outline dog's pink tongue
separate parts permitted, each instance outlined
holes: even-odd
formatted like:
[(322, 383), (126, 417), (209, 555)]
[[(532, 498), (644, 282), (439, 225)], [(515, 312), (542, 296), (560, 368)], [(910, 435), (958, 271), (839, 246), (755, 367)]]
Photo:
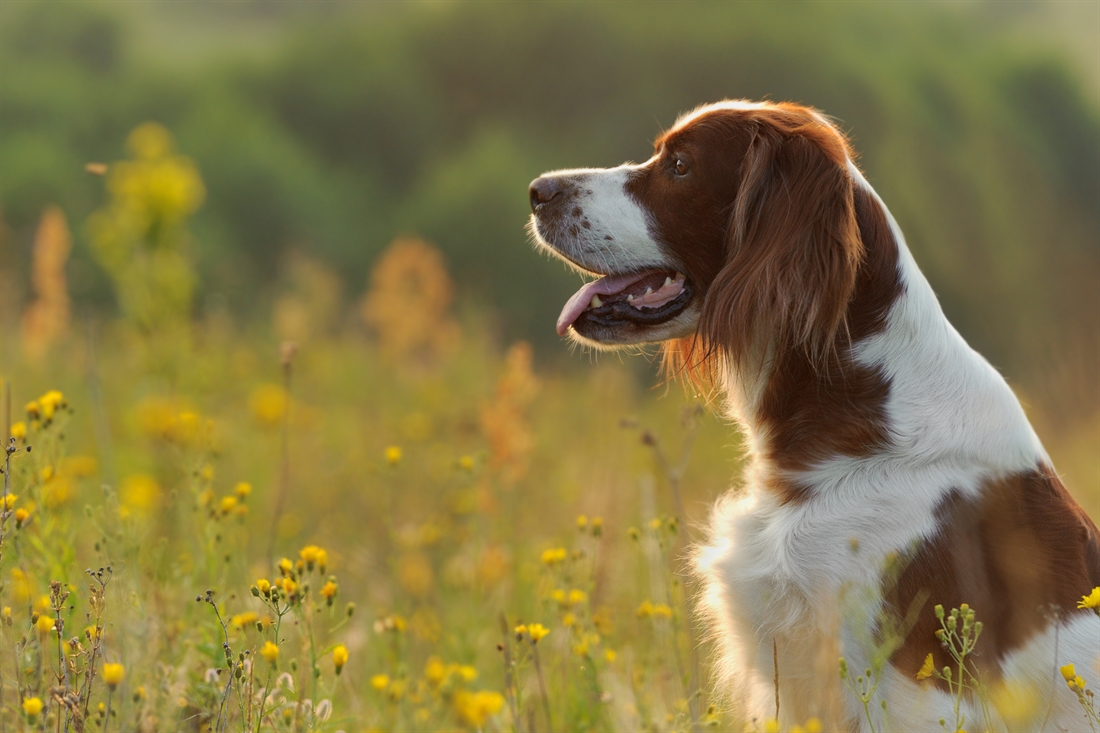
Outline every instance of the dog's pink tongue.
[(586, 284), (567, 301), (557, 321), (557, 332), (559, 336), (564, 336), (568, 329), (589, 306), (594, 295), (609, 295), (619, 292), (640, 279), (641, 275), (636, 274), (617, 276), (606, 276)]

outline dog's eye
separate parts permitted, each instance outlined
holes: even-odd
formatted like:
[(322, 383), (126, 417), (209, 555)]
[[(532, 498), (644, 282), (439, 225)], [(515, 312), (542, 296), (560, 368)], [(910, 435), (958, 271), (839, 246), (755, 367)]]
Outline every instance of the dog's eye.
[(688, 167), (682, 158), (677, 158), (674, 164), (673, 168), (676, 175), (680, 176), (684, 176), (688, 171)]

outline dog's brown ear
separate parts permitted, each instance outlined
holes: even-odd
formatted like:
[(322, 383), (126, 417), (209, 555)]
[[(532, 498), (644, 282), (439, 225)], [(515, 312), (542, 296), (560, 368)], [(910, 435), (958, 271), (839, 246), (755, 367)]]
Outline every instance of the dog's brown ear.
[(781, 357), (792, 350), (801, 350), (818, 365), (834, 351), (838, 335), (844, 330), (847, 307), (854, 291), (856, 276), (863, 250), (853, 204), (853, 183), (848, 171), (843, 139), (822, 124), (809, 120), (794, 125), (786, 118), (779, 123), (756, 119), (754, 135), (741, 166), (741, 181), (729, 224), (726, 263), (707, 291), (697, 332), (709, 350), (720, 350), (735, 362), (742, 362), (754, 347), (770, 346), (774, 350), (768, 358)]

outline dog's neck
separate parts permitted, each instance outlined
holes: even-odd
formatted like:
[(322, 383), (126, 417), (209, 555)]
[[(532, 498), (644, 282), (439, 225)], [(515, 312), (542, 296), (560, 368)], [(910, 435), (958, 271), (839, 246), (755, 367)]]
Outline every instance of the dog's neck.
[(837, 461), (940, 461), (957, 459), (995, 471), (1029, 467), (1042, 449), (1014, 395), (999, 374), (963, 340), (947, 321), (930, 286), (910, 254), (898, 226), (870, 186), (859, 175), (855, 203), (864, 252), (844, 329), (838, 336), (833, 352), (826, 360), (815, 360), (802, 349), (782, 349), (765, 340), (746, 358), (723, 360), (720, 372), (729, 415), (741, 423), (756, 476), (785, 503), (806, 501), (822, 491), (821, 470)]

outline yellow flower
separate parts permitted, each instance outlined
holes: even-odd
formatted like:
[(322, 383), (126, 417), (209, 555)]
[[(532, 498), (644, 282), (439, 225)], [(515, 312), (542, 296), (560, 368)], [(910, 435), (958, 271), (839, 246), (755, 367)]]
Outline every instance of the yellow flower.
[(572, 589), (569, 593), (568, 600), (570, 605), (575, 605), (583, 603), (587, 601), (587, 595), (584, 591), (577, 589)]
[(250, 409), (254, 418), (258, 423), (269, 426), (277, 425), (284, 418), (289, 406), (289, 397), (283, 387), (279, 385), (268, 383), (257, 387), (250, 396)]
[(399, 464), (402, 458), (402, 449), (397, 446), (388, 446), (385, 450), (384, 454), (387, 462), (390, 466), (395, 466)]
[(640, 618), (645, 618), (650, 617), (653, 613), (653, 606), (652, 601), (646, 600), (641, 603), (636, 611), (636, 615)]
[(10, 430), (10, 435), (20, 441), (24, 440), (26, 436), (27, 430), (26, 424), (22, 420), (11, 425)]
[(3, 508), (10, 511), (13, 507), (18, 497), (14, 494), (9, 494), (4, 495), (3, 502)]
[(321, 572), (325, 571), (327, 564), (327, 552), (322, 548), (315, 545), (310, 545), (300, 549), (300, 556), (309, 570), (313, 569), (315, 565), (319, 568)]
[(266, 641), (260, 652), (261, 656), (272, 665), (276, 665), (279, 655), (279, 649), (277, 645), (270, 641)]
[(487, 720), (502, 709), (504, 702), (503, 696), (499, 693), (488, 691), (481, 691), (474, 693), (460, 691), (454, 695), (453, 701), (456, 713), (462, 722), (469, 727), (479, 729), (483, 728)]
[(604, 653), (605, 658), (608, 663), (614, 663), (617, 655), (615, 651), (611, 649), (607, 649)]
[(38, 632), (43, 635), (53, 631), (55, 622), (51, 617), (43, 614), (38, 617), (35, 623), (35, 627)]
[(294, 565), (289, 559), (284, 557), (279, 561), (278, 566), (279, 570), (284, 576), (291, 574), (294, 568)]
[(255, 583), (256, 587), (261, 593), (266, 595), (270, 592), (271, 584), (268, 580), (264, 579), (258, 579)]
[(325, 598), (328, 604), (331, 605), (334, 597), (337, 593), (338, 588), (336, 583), (330, 580), (326, 582), (319, 592), (321, 596)]
[(104, 681), (112, 691), (116, 689), (123, 680), (125, 676), (125, 667), (120, 663), (104, 663), (102, 675)]
[(37, 401), (31, 401), (25, 405), (25, 411), (30, 418), (36, 418), (39, 416), (41, 409)]
[(548, 566), (552, 566), (567, 559), (567, 551), (563, 548), (552, 548), (544, 551), (541, 556), (541, 561)]
[(651, 613), (654, 618), (658, 618), (671, 619), (673, 616), (673, 611), (667, 604), (653, 604), (651, 608)]
[(527, 631), (533, 643), (536, 643), (543, 638), (549, 633), (549, 630), (539, 623), (533, 623), (528, 626)]
[(464, 455), (459, 458), (459, 466), (464, 470), (469, 471), (473, 470), (475, 464), (472, 456)]
[(254, 625), (258, 620), (258, 613), (250, 611), (234, 615), (230, 620), (231, 625), (239, 629), (242, 629), (248, 626)]
[(934, 665), (933, 654), (929, 653), (926, 657), (920, 669), (916, 675), (916, 679), (921, 680), (926, 679), (932, 676), (935, 669)]
[(41, 699), (37, 697), (30, 697), (23, 700), (22, 705), (23, 711), (29, 718), (33, 719), (37, 717), (43, 709), (44, 705)]
[(384, 691), (389, 686), (390, 680), (389, 676), (385, 674), (377, 674), (371, 677), (371, 686), (376, 690), (380, 692)]
[(234, 511), (238, 504), (238, 499), (234, 496), (223, 496), (220, 502), (220, 511), (223, 515), (228, 514)]
[(156, 480), (150, 476), (142, 474), (128, 476), (122, 480), (119, 490), (119, 497), (124, 508), (144, 512), (152, 509), (156, 504), (160, 495), (160, 488)]
[(1076, 675), (1075, 668), (1074, 664), (1071, 663), (1060, 667), (1059, 670), (1063, 677), (1067, 681), (1072, 681)]
[(582, 531), (586, 529), (588, 525), (588, 517), (583, 514), (577, 517), (577, 524), (578, 530)]
[(1090, 594), (1083, 596), (1081, 601), (1078, 601), (1077, 608), (1082, 609), (1089, 608), (1100, 609), (1100, 586), (1098, 586), (1093, 588)]
[(424, 675), (425, 679), (433, 686), (438, 686), (444, 682), (447, 676), (447, 668), (439, 657), (432, 656), (427, 661), (425, 666)]
[(20, 508), (15, 511), (14, 516), (18, 527), (22, 526), (23, 523), (28, 519), (30, 515), (28, 511), (24, 508)]
[(94, 475), (98, 469), (98, 465), (96, 459), (92, 457), (84, 455), (76, 455), (62, 459), (61, 473), (76, 477), (86, 477)]
[(332, 657), (335, 669), (337, 675), (339, 675), (347, 662), (349, 655), (348, 650), (345, 645), (337, 645), (332, 652)]
[(990, 692), (990, 700), (996, 710), (1004, 720), (1008, 730), (1034, 730), (1039, 728), (1037, 717), (1044, 712), (1044, 695), (1039, 685), (1020, 682), (999, 682), (994, 684)]
[(33, 590), (30, 579), (20, 568), (13, 568), (11, 572), (11, 576), (13, 583), (12, 587), (15, 598), (18, 603), (29, 603), (33, 594)]
[(50, 420), (58, 407), (64, 407), (66, 403), (62, 393), (56, 390), (51, 390), (38, 399), (38, 403), (40, 406), (43, 419)]
[(249, 496), (252, 491), (252, 485), (246, 482), (239, 482), (234, 489), (234, 493), (242, 500)]
[(781, 730), (778, 721), (775, 719), (769, 719), (765, 722), (764, 729), (764, 733), (780, 733)]

